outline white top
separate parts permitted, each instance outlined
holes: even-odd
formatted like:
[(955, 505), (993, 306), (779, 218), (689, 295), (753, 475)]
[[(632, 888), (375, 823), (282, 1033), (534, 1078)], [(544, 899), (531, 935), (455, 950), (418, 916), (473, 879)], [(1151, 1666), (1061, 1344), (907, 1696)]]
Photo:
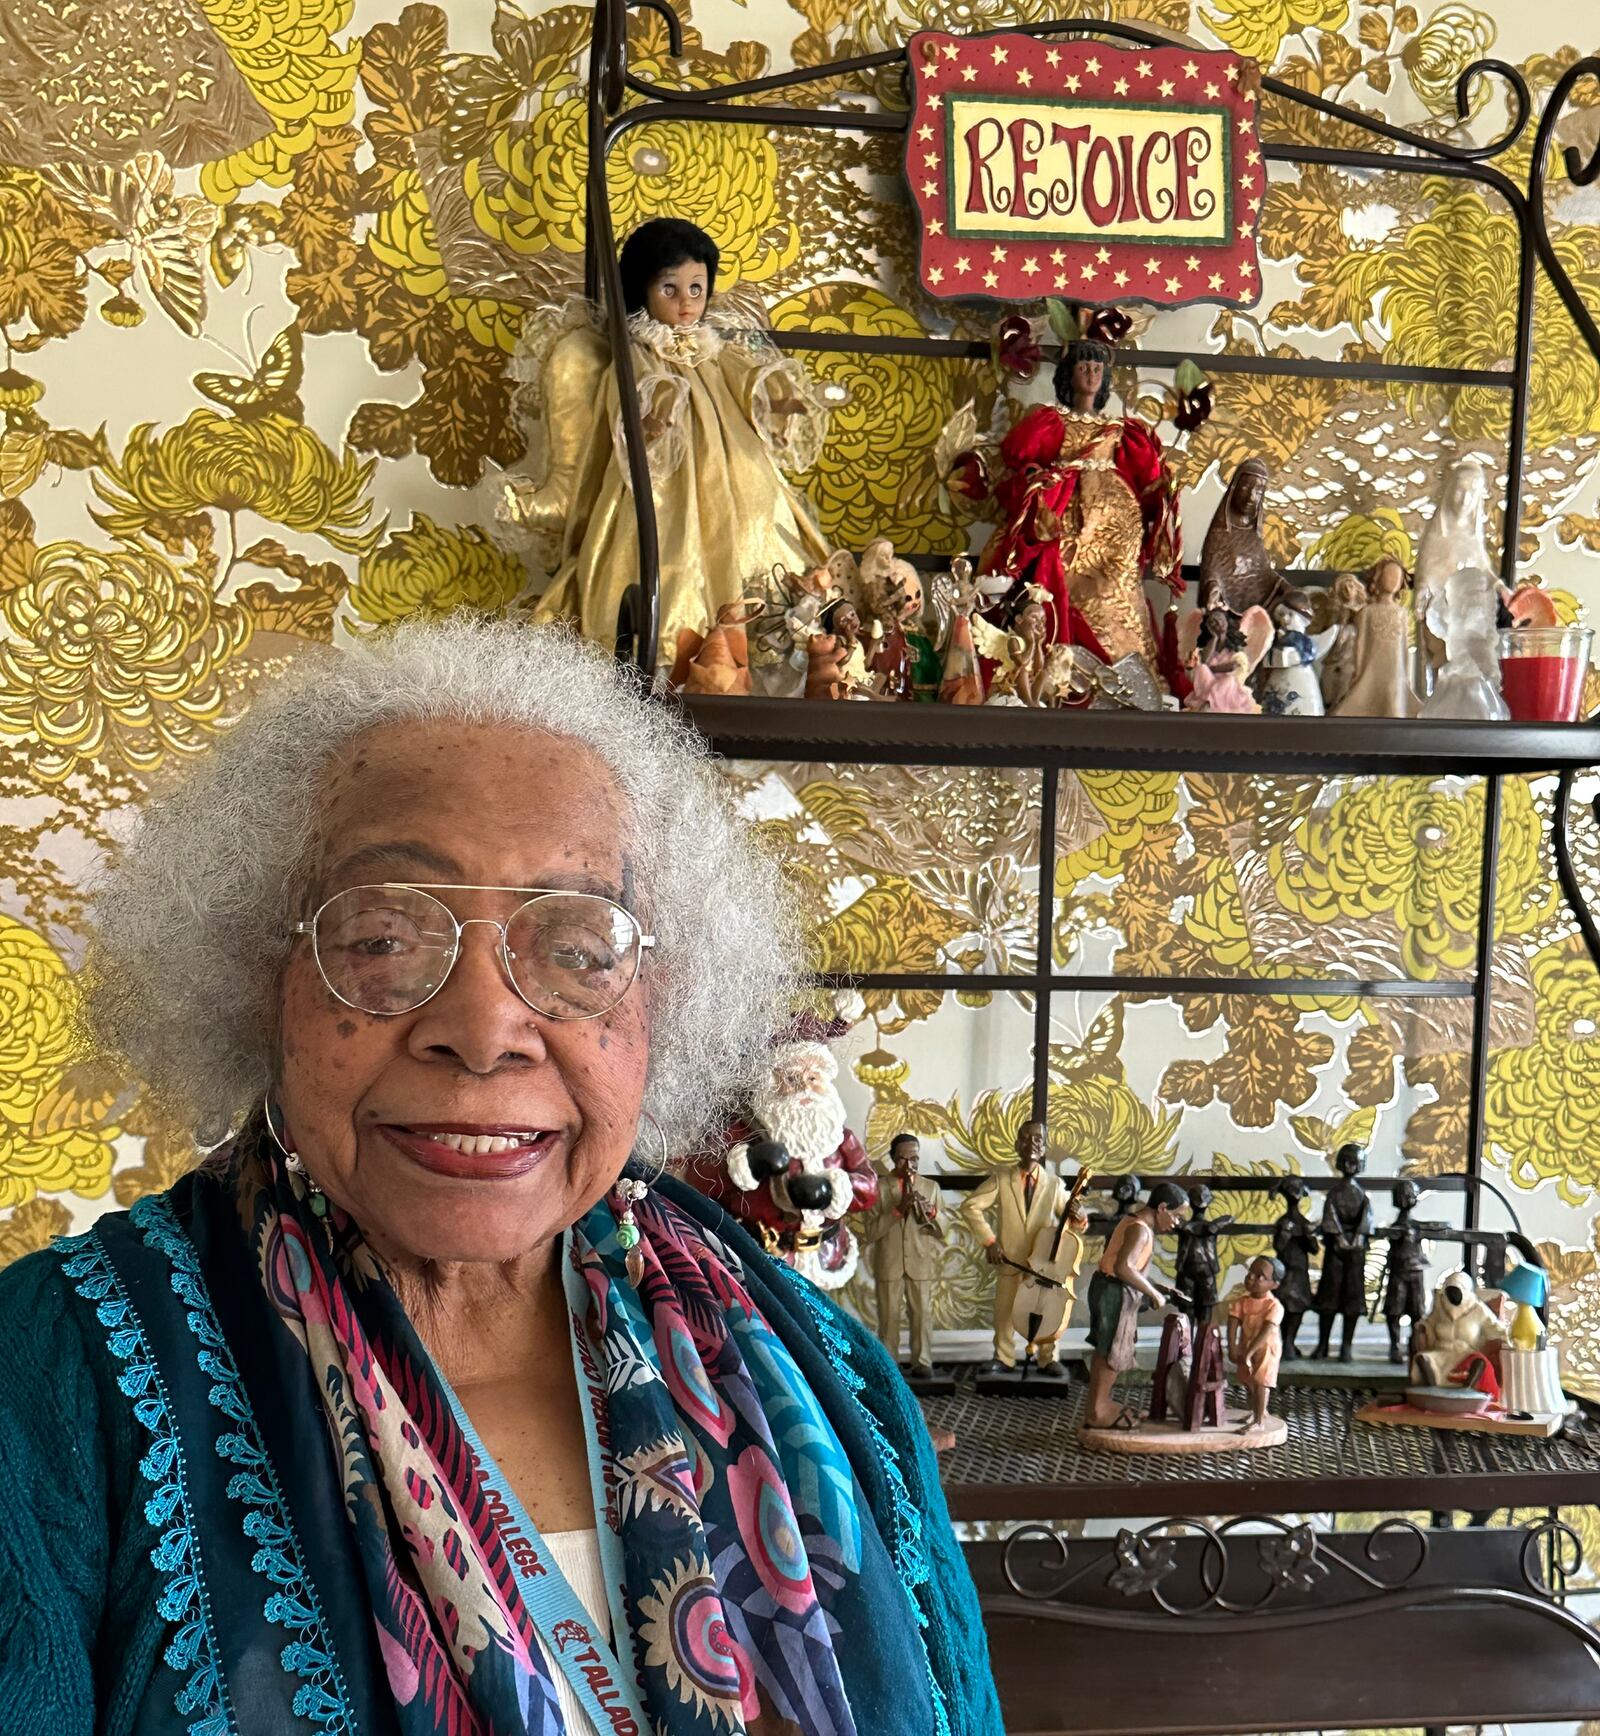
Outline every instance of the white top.
[[(553, 1559), (597, 1629), (608, 1640), (612, 1639), (610, 1613), (596, 1529), (595, 1528), (542, 1533)], [(601, 1736), (591, 1718), (584, 1711), (561, 1669), (541, 1637), (540, 1644), (555, 1689), (568, 1736)]]

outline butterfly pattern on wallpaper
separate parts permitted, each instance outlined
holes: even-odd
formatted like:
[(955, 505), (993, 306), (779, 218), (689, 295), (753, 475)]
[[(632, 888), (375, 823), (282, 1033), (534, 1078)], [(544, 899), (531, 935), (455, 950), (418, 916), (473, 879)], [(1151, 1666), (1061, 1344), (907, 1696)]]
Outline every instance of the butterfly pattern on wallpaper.
[(250, 374), (203, 370), (193, 375), (193, 384), (202, 395), (232, 412), (241, 420), (253, 421), (275, 413), (298, 420), (304, 413), (299, 391), (304, 375), (303, 334), (299, 327), (291, 324), (274, 338)]

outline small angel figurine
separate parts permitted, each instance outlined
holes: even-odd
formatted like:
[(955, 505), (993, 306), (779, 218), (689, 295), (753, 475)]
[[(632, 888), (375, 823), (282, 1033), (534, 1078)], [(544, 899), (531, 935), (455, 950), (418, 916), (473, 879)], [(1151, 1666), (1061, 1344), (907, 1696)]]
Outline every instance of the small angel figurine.
[(1260, 693), (1263, 711), (1274, 716), (1324, 716), (1322, 692), (1317, 679), (1317, 663), (1331, 651), (1338, 634), (1337, 626), (1314, 635), (1309, 632), (1314, 605), (1304, 591), (1294, 588), (1281, 593), (1271, 612), (1275, 632), (1272, 644), (1264, 657)]
[(941, 675), (938, 655), (923, 628), (924, 596), (921, 577), (910, 563), (893, 555), (888, 539), (876, 539), (863, 554), (860, 570), (865, 597), (881, 633), (868, 663), (885, 697), (898, 700), (932, 701), (937, 698)]
[(998, 631), (978, 617), (972, 621), (979, 651), (997, 664), (986, 705), (1047, 707), (1064, 698), (1070, 673), (1070, 647), (1051, 645), (1049, 595), (1042, 586), (1030, 585), (1011, 601), (1007, 631)]
[(759, 598), (742, 598), (722, 605), (717, 612), (716, 624), (703, 635), (684, 629), (678, 633), (676, 660), (671, 675), (671, 686), (685, 693), (711, 695), (749, 695), (752, 688), (746, 627), (759, 614)]
[(950, 704), (981, 705), (984, 700), (983, 685), (972, 633), (972, 614), (982, 595), (971, 558), (963, 555), (952, 560), (950, 572), (936, 581), (936, 604), (948, 611), (948, 623), (944, 635), (939, 701)]
[[(714, 300), (719, 251), (706, 232), (677, 218), (653, 218), (629, 234), (618, 260), (659, 537), (661, 645), (675, 648), (679, 631), (702, 632), (724, 603), (739, 602), (750, 578), (779, 564), (802, 571), (828, 559), (829, 549), (805, 499), (784, 473), (799, 474), (815, 461), (826, 426), (826, 412), (803, 367), (792, 363), (768, 340), (760, 322)], [(639, 547), (615, 359), (593, 308), (580, 301), (556, 317), (531, 316), (513, 369), (527, 382), (534, 415), (529, 448), (543, 460), (537, 473), (503, 478), (496, 517), (531, 539), (551, 578), (534, 617), (573, 621), (591, 640), (614, 643), (624, 594), (639, 581)]]
[(836, 593), (830, 567), (821, 565), (794, 574), (781, 567), (774, 568), (768, 584), (766, 605), (751, 632), (751, 666), (754, 689), (769, 697), (796, 698), (804, 692), (809, 664), (808, 642), (816, 631), (821, 612)]
[(870, 691), (859, 614), (847, 597), (840, 596), (826, 605), (820, 614), (817, 630), (807, 641), (808, 669), (804, 693), (806, 699), (847, 699), (880, 697)]
[(1228, 1355), (1249, 1399), (1252, 1417), (1239, 1431), (1247, 1434), (1266, 1425), (1271, 1397), (1277, 1384), (1282, 1351), (1281, 1328), (1285, 1311), (1274, 1294), (1284, 1275), (1283, 1264), (1270, 1255), (1262, 1255), (1253, 1260), (1245, 1276), (1245, 1294), (1231, 1302), (1228, 1314)]
[(1497, 607), (1499, 600), (1497, 581), (1485, 568), (1466, 566), (1453, 571), (1432, 599), (1425, 622), (1445, 648), (1445, 661), (1437, 673), (1434, 690), (1419, 710), (1423, 717), (1505, 720), (1511, 715), (1502, 695), (1498, 651)]
[(1330, 590), (1333, 618), (1334, 641), (1320, 667), (1320, 683), (1324, 711), (1332, 711), (1347, 694), (1355, 676), (1355, 645), (1358, 619), (1368, 600), (1367, 589), (1362, 579), (1354, 573), (1339, 573)]
[(1241, 615), (1236, 626), (1221, 608), (1206, 612), (1192, 611), (1179, 622), (1179, 647), (1185, 654), (1193, 690), (1183, 703), (1186, 710), (1244, 714), (1256, 714), (1261, 708), (1245, 684), (1273, 641), (1272, 622), (1264, 608), (1252, 606)]
[(1368, 601), (1357, 618), (1354, 660), (1356, 673), (1349, 689), (1332, 711), (1337, 716), (1415, 717), (1418, 703), (1408, 675), (1407, 621), (1401, 598), (1406, 584), (1406, 574), (1399, 561), (1386, 556), (1376, 564), (1367, 577)]
[(1416, 692), (1429, 696), (1445, 660), (1445, 645), (1429, 619), (1450, 575), (1464, 566), (1486, 571), (1491, 569), (1485, 530), (1488, 479), (1483, 456), (1469, 455), (1454, 460), (1446, 469), (1437, 504), (1418, 541), (1413, 606), (1416, 625)]

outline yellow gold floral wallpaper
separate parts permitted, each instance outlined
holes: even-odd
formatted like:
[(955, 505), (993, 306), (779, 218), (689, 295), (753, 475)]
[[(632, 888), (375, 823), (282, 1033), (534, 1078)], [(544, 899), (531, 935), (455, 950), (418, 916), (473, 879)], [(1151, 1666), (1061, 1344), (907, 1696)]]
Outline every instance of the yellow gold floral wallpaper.
[[(525, 456), (509, 364), (526, 308), (570, 293), (582, 264), (587, 13), (583, 6), (295, 0), (0, 0), (0, 1262), (174, 1177), (192, 1154), (126, 1081), (69, 1045), (87, 881), (150, 785), (205, 749), (310, 640), (345, 642), (419, 611), (518, 608), (542, 581), (484, 532), (483, 478)], [(1095, 773), (1062, 781), (1056, 862), (1036, 860), (1038, 784), (1026, 776), (744, 765), (729, 772), (748, 811), (787, 853), (827, 967), (949, 973), (949, 992), (878, 993), (845, 1048), (852, 1109), (876, 1153), (908, 1125), (948, 1171), (1002, 1159), (1026, 1107), (1033, 1014), (1019, 997), (961, 990), (961, 975), (1030, 966), (1043, 884), (1058, 969), (1281, 977), (1358, 964), (1366, 975), (1459, 976), (1473, 956), (1479, 788)], [(1466, 1026), (1459, 1002), (1320, 1001), (1209, 992), (1202, 980), (1184, 997), (1063, 993), (1050, 1044), (1052, 1135), (1106, 1169), (1321, 1170), (1341, 1137), (1369, 1138), (1375, 1175), (1437, 1176), (1463, 1164)], [(693, 0), (680, 62), (651, 12), (632, 18), (634, 64), (657, 81), (703, 84), (880, 49), (923, 27), (986, 28), (1049, 14), (1138, 19), (1176, 38), (1242, 50), (1297, 87), (1451, 138), (1456, 74), (1485, 52), (1518, 65), (1539, 97), (1599, 37), (1584, 0), (1059, 0)], [(1253, 309), (1134, 315), (1149, 347), (1503, 368), (1511, 358), (1515, 228), (1503, 208), (1459, 181), (1278, 167), (1261, 215), (1264, 295)], [(657, 123), (629, 135), (612, 160), (617, 229), (664, 211), (704, 223), (722, 247), (728, 282), (763, 298), (775, 323), (847, 332), (986, 334), (994, 314), (925, 300), (888, 140)], [(1573, 1385), (1600, 1397), (1600, 988), (1552, 891), (1543, 785), (1509, 787), (1498, 885), (1489, 1174), (1550, 1259)], [(1273, 466), (1268, 533), (1278, 555), (1327, 568), (1412, 552), (1442, 459), (1462, 449), (1504, 456), (1503, 392), (1221, 374), (1213, 421), (1173, 444), (1194, 548), (1233, 464), (1258, 452)], [(840, 389), (830, 443), (805, 483), (831, 536), (951, 553), (982, 529), (953, 518), (931, 455), (942, 426), (965, 403), (996, 428), (1043, 384), (1005, 390), (985, 364), (824, 354), (813, 365)], [(1600, 601), (1600, 378), (1549, 285), (1539, 286), (1521, 556), (1570, 617)], [(1552, 168), (1554, 245), (1590, 305), (1600, 306), (1600, 188), (1574, 189)], [(939, 1322), (969, 1327), (983, 1318), (984, 1273), (955, 1246)], [(1361, 135), (1275, 99), (1264, 106), (1268, 139), (1367, 144)], [(1171, 375), (1118, 370), (1121, 401), (1154, 420), (1171, 405)], [(1600, 88), (1580, 89), (1560, 139), (1588, 150), (1600, 139)], [(1474, 92), (1473, 137), (1504, 124), (1503, 86)], [(904, 102), (893, 78), (805, 95)]]

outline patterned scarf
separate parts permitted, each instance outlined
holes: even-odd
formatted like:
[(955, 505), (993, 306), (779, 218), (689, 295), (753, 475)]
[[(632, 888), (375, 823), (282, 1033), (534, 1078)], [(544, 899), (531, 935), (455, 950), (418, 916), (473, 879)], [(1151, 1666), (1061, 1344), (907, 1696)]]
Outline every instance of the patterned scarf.
[[(613, 1200), (598, 1203), (568, 1235), (568, 1254), (586, 1281), (589, 1305), (578, 1342), (604, 1387), (605, 1507), (620, 1529), (628, 1633), (613, 1636), (619, 1658), (631, 1651), (647, 1716), (671, 1736), (854, 1736), (834, 1641), (864, 1587), (858, 1488), (839, 1440), (799, 1370), (752, 1301), (738, 1257), (675, 1207), (653, 1196), (636, 1209), (645, 1268), (637, 1289), (627, 1280)], [(258, 1148), (237, 1170), (239, 1205), (269, 1302), (307, 1354), (321, 1396), (378, 1642), (403, 1736), (557, 1736), (564, 1728), (549, 1672), (508, 1558), (504, 1505), (490, 1503), (439, 1376), (358, 1228), (339, 1210), (313, 1216), (302, 1181)], [(327, 1454), (331, 1443), (308, 1431), (306, 1454)]]

